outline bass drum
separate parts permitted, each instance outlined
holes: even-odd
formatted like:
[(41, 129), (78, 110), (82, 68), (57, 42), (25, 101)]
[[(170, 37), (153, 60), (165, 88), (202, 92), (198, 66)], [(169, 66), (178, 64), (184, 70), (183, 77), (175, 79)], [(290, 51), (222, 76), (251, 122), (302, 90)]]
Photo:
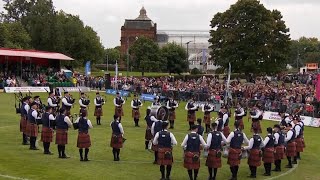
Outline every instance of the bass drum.
[(155, 117), (156, 119), (161, 120), (167, 121), (169, 116), (168, 109), (164, 106), (153, 106), (151, 107), (151, 111), (150, 115)]

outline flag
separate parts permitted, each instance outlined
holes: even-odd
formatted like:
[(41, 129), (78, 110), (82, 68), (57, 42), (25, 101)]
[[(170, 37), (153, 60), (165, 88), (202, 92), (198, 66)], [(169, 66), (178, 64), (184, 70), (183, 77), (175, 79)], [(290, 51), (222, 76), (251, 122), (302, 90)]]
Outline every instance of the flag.
[(91, 74), (91, 62), (89, 61), (87, 61), (85, 65), (85, 75), (88, 76)]
[(320, 100), (320, 74), (318, 74), (317, 77), (316, 90), (316, 97), (319, 102)]
[(118, 75), (118, 64), (116, 60), (115, 71), (115, 82), (117, 85)]
[(202, 64), (205, 65), (207, 60), (206, 57), (206, 50), (204, 49), (202, 49)]
[(225, 99), (225, 103), (227, 103), (227, 99), (229, 98), (233, 98), (231, 96), (230, 89), (230, 85), (231, 71), (231, 64), (229, 63), (228, 77), (227, 82), (227, 90)]

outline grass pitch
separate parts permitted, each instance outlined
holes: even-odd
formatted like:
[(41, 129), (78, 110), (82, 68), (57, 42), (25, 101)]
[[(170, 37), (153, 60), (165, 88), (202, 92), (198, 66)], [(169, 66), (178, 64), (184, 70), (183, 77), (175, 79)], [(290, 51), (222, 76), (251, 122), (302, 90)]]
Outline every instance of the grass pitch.
[[(140, 128), (135, 128), (131, 115), (130, 100), (129, 98), (124, 107), (125, 116), (122, 121), (127, 140), (120, 154), (121, 162), (113, 162), (112, 150), (109, 145), (111, 134), (111, 130), (109, 126), (114, 112), (114, 107), (112, 102), (113, 96), (107, 96), (107, 103), (103, 106), (104, 114), (102, 121), (102, 126), (97, 126), (93, 115), (94, 105), (91, 104), (89, 111), (89, 118), (95, 127), (90, 132), (92, 143), (89, 154), (90, 162), (80, 162), (79, 157), (78, 148), (76, 147), (77, 131), (69, 129), (69, 143), (66, 147), (66, 154), (72, 157), (69, 159), (57, 159), (57, 147), (53, 142), (51, 145), (51, 151), (55, 154), (52, 156), (44, 155), (42, 150), (36, 151), (30, 151), (28, 146), (21, 145), (22, 141), (21, 133), (19, 131), (19, 115), (15, 114), (14, 103), (14, 94), (8, 94), (0, 93), (0, 175), (0, 179), (7, 179), (4, 175), (29, 179), (102, 179), (111, 180), (115, 179), (124, 180), (156, 180), (160, 178), (159, 166), (152, 164), (154, 154), (144, 149), (144, 144), (145, 122), (143, 118), (146, 109), (151, 103), (145, 102), (141, 111)], [(289, 171), (283, 167), (283, 172), (279, 173), (272, 173), (273, 179), (308, 180), (320, 180), (320, 154), (319, 129), (315, 128), (306, 128), (305, 132), (305, 136), (307, 148), (302, 154), (302, 159), (299, 163), (299, 167), (287, 174), (281, 177), (278, 176)], [(178, 146), (174, 147), (174, 161), (171, 178), (174, 180), (184, 180), (188, 179), (187, 170), (183, 168), (182, 157), (182, 149), (180, 145), (188, 129), (188, 124), (186, 120), (186, 112), (184, 109), (185, 103), (181, 103), (176, 113), (177, 118), (173, 132), (178, 142)], [(223, 167), (218, 170), (217, 179), (225, 180), (229, 178), (231, 174), (225, 158), (223, 160)], [(242, 160), (239, 171), (239, 179), (246, 179), (249, 174), (249, 169), (246, 160)], [(206, 180), (208, 175), (204, 157), (202, 158), (198, 180)], [(270, 179), (263, 176), (264, 170), (263, 166), (258, 168), (258, 179)], [(250, 124), (245, 117), (245, 131), (248, 137), (252, 136), (249, 129)], [(268, 121), (263, 121), (262, 124), (264, 131), (268, 126), (272, 126), (274, 122)], [(72, 109), (72, 113), (78, 113), (79, 108), (78, 104)], [(45, 103), (48, 94), (39, 94)], [(89, 93), (92, 103), (95, 96), (94, 93)], [(203, 117), (202, 113), (198, 112), (197, 117)], [(42, 143), (39, 141), (39, 147), (42, 148)], [(287, 163), (285, 159), (282, 164), (283, 166)], [(78, 98), (78, 93), (73, 96)], [(235, 120), (232, 118), (231, 123)]]

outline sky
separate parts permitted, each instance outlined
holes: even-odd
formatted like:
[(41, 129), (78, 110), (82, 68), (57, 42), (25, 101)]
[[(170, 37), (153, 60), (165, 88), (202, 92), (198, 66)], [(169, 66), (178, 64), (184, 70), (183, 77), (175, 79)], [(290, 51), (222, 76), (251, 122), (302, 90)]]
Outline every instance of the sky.
[[(222, 12), (228, 9), (233, 4), (238, 0), (52, 0), (57, 10), (61, 10), (74, 15), (79, 15), (85, 24), (94, 28), (100, 37), (103, 44), (106, 48), (111, 48), (120, 45), (120, 37), (121, 33), (120, 29), (126, 19), (135, 19), (139, 14), (141, 7), (144, 6), (147, 11), (147, 15), (157, 24), (159, 30), (209, 30), (210, 19), (218, 12)], [(297, 39), (302, 36), (320, 38), (320, 25), (319, 21), (320, 13), (320, 0), (260, 0), (268, 9), (277, 9), (281, 12), (288, 28), (290, 28), (291, 39)], [(2, 11), (3, 1), (0, 1), (0, 11)]]

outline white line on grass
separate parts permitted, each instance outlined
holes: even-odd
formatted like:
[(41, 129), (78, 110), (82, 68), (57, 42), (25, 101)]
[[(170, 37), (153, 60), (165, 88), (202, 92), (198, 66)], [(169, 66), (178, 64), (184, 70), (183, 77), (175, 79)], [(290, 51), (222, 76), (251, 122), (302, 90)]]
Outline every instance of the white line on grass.
[(291, 173), (298, 167), (299, 163), (298, 162), (295, 166), (288, 171), (284, 173), (277, 176), (265, 179), (266, 180), (274, 180), (279, 178), (283, 176), (285, 176)]
[(18, 125), (12, 125), (10, 126), (0, 126), (0, 130), (1, 129), (12, 127), (16, 127)]
[(28, 179), (17, 177), (7, 175), (1, 174), (0, 173), (0, 177), (9, 179), (20, 180), (28, 180)]

